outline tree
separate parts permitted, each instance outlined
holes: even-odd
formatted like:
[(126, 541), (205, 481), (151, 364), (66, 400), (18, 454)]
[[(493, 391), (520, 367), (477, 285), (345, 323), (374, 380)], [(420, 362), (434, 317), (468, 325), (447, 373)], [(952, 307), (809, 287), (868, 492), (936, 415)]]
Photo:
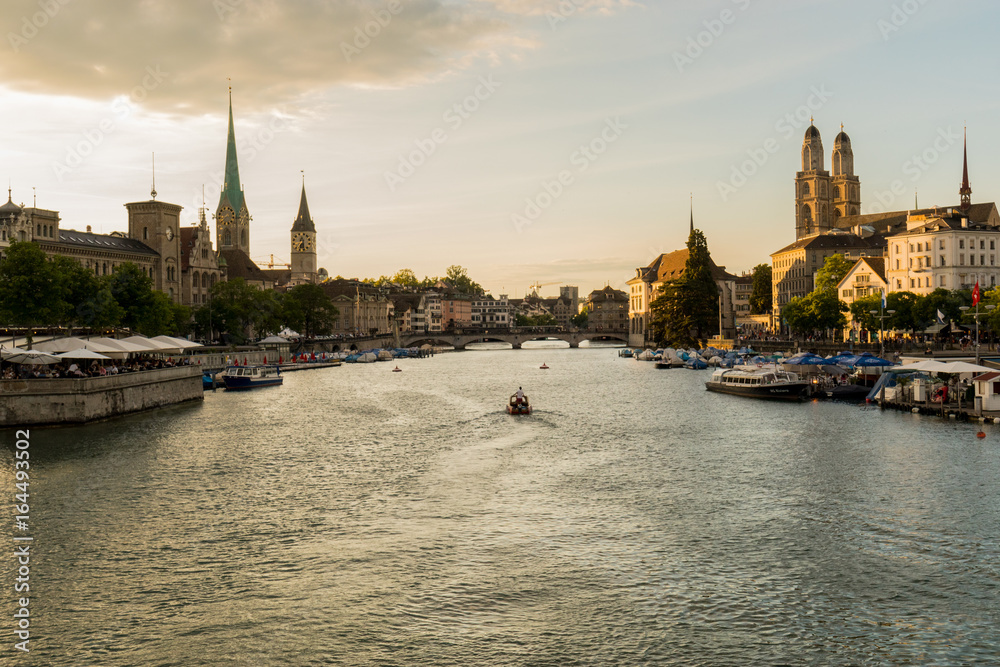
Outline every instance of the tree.
[(458, 291), (467, 294), (479, 295), (484, 293), (483, 288), (469, 277), (466, 269), (459, 265), (451, 265), (446, 270), (446, 280)]
[(792, 330), (802, 334), (808, 334), (815, 331), (825, 331), (829, 329), (842, 329), (846, 324), (846, 318), (844, 314), (848, 309), (847, 305), (842, 301), (838, 299), (835, 292), (830, 290), (815, 290), (805, 296), (791, 299), (782, 310), (782, 316)]
[(571, 322), (573, 326), (583, 329), (587, 327), (588, 325), (589, 314), (588, 310), (585, 306), (579, 313), (571, 318)]
[(832, 291), (836, 296), (836, 290), (837, 286), (847, 274), (856, 262), (846, 259), (842, 254), (836, 254), (826, 258), (822, 267), (817, 271), (815, 289), (817, 291)]
[(402, 287), (409, 288), (415, 288), (419, 286), (419, 281), (413, 271), (409, 268), (400, 269), (391, 279), (391, 282)]
[(772, 283), (772, 267), (768, 264), (759, 264), (752, 269), (752, 290), (750, 298), (750, 310), (751, 314), (762, 314), (769, 313), (772, 309), (773, 290)]
[(153, 325), (162, 314), (162, 302), (158, 302), (154, 296), (153, 281), (137, 264), (127, 262), (116, 266), (107, 280), (107, 285), (116, 302), (125, 309), (121, 319), (122, 326), (136, 331), (140, 331), (140, 323), (145, 322), (147, 327)]
[(872, 294), (855, 300), (850, 307), (852, 318), (860, 328), (870, 331), (878, 331), (880, 325), (878, 317), (870, 314), (872, 310), (878, 311), (881, 305), (881, 294)]
[(6, 256), (0, 263), (0, 314), (6, 322), (18, 326), (28, 327), (28, 347), (32, 346), (31, 326), (54, 324), (61, 320), (68, 306), (63, 296), (64, 287), (53, 264), (47, 260), (44, 251), (31, 241), (15, 242), (10, 243)]
[(250, 338), (254, 331), (260, 332), (264, 329), (271, 331), (277, 330), (274, 323), (280, 328), (281, 310), (276, 294), (272, 291), (263, 292), (259, 287), (248, 285), (241, 277), (233, 280), (217, 282), (211, 289), (213, 322), (219, 331), (227, 333), (232, 342), (241, 343)]
[(328, 295), (320, 286), (308, 283), (295, 286), (286, 292), (282, 301), (285, 325), (302, 333), (305, 337), (310, 338), (320, 335), (327, 335), (332, 331), (339, 312)]
[(659, 341), (675, 346), (687, 346), (700, 345), (707, 337), (707, 333), (716, 331), (718, 326), (719, 306), (718, 300), (719, 289), (711, 273), (711, 259), (706, 240), (702, 231), (696, 229), (691, 231), (687, 244), (688, 254), (683, 274), (677, 279), (664, 285), (662, 293), (650, 304), (651, 314), (651, 331)]

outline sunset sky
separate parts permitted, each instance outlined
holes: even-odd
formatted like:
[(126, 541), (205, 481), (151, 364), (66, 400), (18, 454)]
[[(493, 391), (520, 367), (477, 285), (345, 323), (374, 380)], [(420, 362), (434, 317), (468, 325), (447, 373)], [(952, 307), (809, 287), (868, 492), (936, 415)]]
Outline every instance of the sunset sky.
[(619, 288), (658, 253), (684, 247), (692, 195), (696, 227), (704, 231), (714, 260), (736, 274), (751, 268), (794, 239), (793, 182), (810, 113), (823, 137), (826, 164), (841, 122), (852, 140), (864, 211), (910, 209), (917, 189), (921, 206), (957, 204), (961, 172), (961, 132), (967, 123), (973, 201), (994, 201), (1000, 194), (1000, 64), (1000, 50), (992, 46), (1000, 6), (985, 0), (951, 3), (936, 0), (724, 0), (709, 2), (638, 0), (303, 0), (146, 0), (126, 3), (95, 0), (5, 1), (4, 42), (0, 51), (0, 175), (9, 179), (15, 202), (38, 206), (60, 211), (63, 229), (126, 230), (125, 203), (149, 199), (154, 152), (157, 199), (183, 205), (186, 224), (195, 222), (203, 191), (211, 214), (218, 203), (225, 152), (228, 86), (232, 86), (241, 175), (251, 216), (251, 256), (286, 262), (302, 175), (319, 235), (319, 265), (346, 277), (379, 276), (407, 267), (422, 275), (443, 275), (447, 266), (460, 263), (488, 290), (521, 296), (532, 282), (579, 285), (581, 294), (608, 284)]

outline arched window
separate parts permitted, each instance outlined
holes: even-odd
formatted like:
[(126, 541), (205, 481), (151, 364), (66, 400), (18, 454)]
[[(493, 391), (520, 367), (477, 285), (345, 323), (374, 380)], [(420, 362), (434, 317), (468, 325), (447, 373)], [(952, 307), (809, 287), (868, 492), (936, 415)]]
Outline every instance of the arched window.
[(841, 192), (839, 186), (834, 186), (833, 189), (833, 198), (836, 199), (840, 199), (841, 195)]
[(192, 287), (196, 290), (199, 286), (199, 277), (197, 272), (193, 272), (192, 275)]
[(203, 289), (208, 287), (208, 274), (203, 273), (201, 279)]
[(803, 222), (808, 224), (812, 222), (812, 213), (811, 208), (807, 205), (803, 205), (801, 211), (802, 218)]
[(228, 246), (232, 244), (231, 238), (231, 234), (230, 230), (226, 230), (224, 233), (223, 238), (223, 245)]
[(148, 229), (147, 227), (143, 227), (143, 240), (147, 240), (148, 238)]
[(37, 235), (40, 236), (42, 235), (42, 227), (39, 223), (37, 226)]
[(216, 283), (217, 275), (213, 273), (211, 276), (211, 286), (214, 286)]
[(241, 241), (241, 245), (246, 246), (247, 244), (247, 234), (246, 230), (242, 230), (240, 235)]
[(803, 196), (806, 196), (810, 194), (810, 186), (808, 182), (804, 183), (803, 182), (802, 192)]
[(835, 221), (840, 219), (841, 215), (842, 215), (840, 209), (835, 207), (834, 212), (834, 217)]
[(803, 147), (802, 157), (803, 167), (803, 171), (808, 171), (812, 169), (811, 160), (811, 148), (807, 145)]
[(102, 264), (102, 271), (103, 275), (107, 275), (108, 273), (108, 266), (106, 262)]

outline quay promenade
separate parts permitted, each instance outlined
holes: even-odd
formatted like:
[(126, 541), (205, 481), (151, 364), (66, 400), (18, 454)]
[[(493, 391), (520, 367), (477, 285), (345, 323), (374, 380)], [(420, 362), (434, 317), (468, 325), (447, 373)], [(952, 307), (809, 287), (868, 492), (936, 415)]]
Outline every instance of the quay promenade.
[(0, 380), (0, 425), (11, 426), (83, 423), (203, 398), (201, 371), (197, 366), (182, 365), (173, 367), (86, 378), (40, 378)]

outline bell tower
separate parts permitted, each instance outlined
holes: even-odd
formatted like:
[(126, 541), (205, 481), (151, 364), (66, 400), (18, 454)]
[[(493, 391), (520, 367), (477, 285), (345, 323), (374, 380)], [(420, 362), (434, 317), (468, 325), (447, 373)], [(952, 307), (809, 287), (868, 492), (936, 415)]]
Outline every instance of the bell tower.
[(229, 119), (224, 182), (215, 217), (216, 221), (217, 247), (220, 251), (238, 249), (249, 256), (250, 248), (250, 231), (249, 224), (251, 220), (247, 207), (239, 175), (232, 106), (231, 86), (229, 92)]
[(291, 269), (290, 284), (315, 283), (317, 276), (317, 262), (316, 231), (314, 223), (309, 212), (303, 178), (303, 182), (298, 213), (291, 229)]
[(860, 182), (854, 171), (853, 152), (850, 138), (843, 130), (842, 124), (841, 131), (836, 137), (832, 157), (832, 192), (831, 197), (832, 203), (833, 227), (842, 216), (860, 215)]
[(830, 174), (823, 169), (823, 146), (819, 131), (811, 122), (805, 133), (802, 149), (802, 170), (796, 174), (795, 185), (795, 200), (796, 240), (829, 230), (832, 226), (830, 206)]

